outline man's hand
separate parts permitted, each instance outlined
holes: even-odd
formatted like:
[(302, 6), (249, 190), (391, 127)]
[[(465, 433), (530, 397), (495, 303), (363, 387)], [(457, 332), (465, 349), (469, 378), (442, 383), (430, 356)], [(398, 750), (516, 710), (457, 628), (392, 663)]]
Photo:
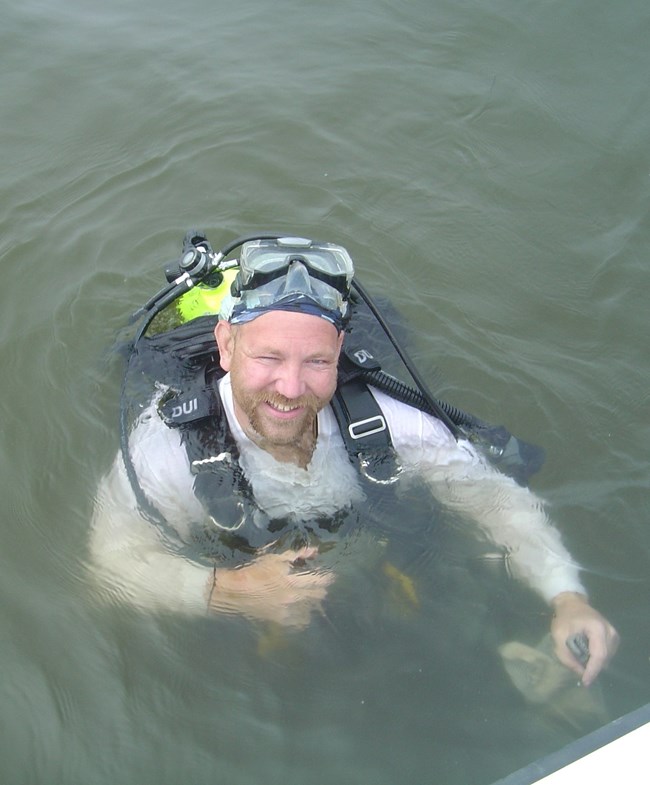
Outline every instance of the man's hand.
[(216, 582), (210, 593), (209, 608), (214, 611), (225, 613), (239, 613), (258, 620), (275, 622), (283, 625), (301, 628), (308, 625), (312, 612), (319, 609), (326, 594), (327, 587), (333, 579), (332, 574), (318, 573), (307, 569), (306, 562), (317, 555), (317, 548), (306, 548), (299, 550), (292, 550), (279, 554), (264, 554), (248, 565), (239, 569), (217, 569)]
[[(555, 645), (556, 656), (564, 665), (580, 676), (584, 687), (592, 684), (601, 670), (608, 664), (618, 648), (619, 638), (617, 631), (604, 617), (589, 605), (586, 598), (581, 594), (570, 592), (563, 592), (550, 601), (554, 611), (551, 632)], [(583, 635), (587, 638), (589, 646), (589, 659), (584, 667), (567, 647), (566, 642), (577, 635)]]

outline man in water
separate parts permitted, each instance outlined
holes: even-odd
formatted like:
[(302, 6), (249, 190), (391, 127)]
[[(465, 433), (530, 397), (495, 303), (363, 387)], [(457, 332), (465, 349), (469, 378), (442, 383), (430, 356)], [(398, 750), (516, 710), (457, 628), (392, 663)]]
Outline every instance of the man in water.
[[(344, 251), (326, 272), (316, 253), (293, 254), (269, 274), (269, 251), (259, 244), (243, 251), (239, 287), (225, 303), (214, 333), (224, 375), (213, 390), (237, 453), (237, 463), (250, 489), (253, 508), (246, 521), (225, 525), (217, 508), (207, 509), (199, 499), (188, 453), (179, 432), (162, 421), (159, 401), (153, 401), (140, 418), (131, 437), (130, 458), (143, 493), (153, 500), (180, 542), (190, 542), (196, 521), (233, 541), (254, 542), (262, 531), (267, 538), (241, 563), (219, 559), (207, 564), (187, 558), (172, 545), (168, 536), (142, 514), (121, 455), (99, 488), (90, 549), (99, 575), (118, 597), (142, 606), (191, 612), (240, 613), (249, 618), (300, 627), (309, 623), (312, 613), (321, 607), (335, 575), (319, 566), (318, 544), (312, 539), (286, 541), (273, 533), (293, 524), (314, 531), (315, 523), (362, 505), (364, 493), (359, 470), (350, 461), (330, 403), (337, 387), (337, 365), (342, 347), (352, 265)], [(554, 611), (551, 630), (558, 659), (590, 685), (619, 645), (617, 632), (589, 603), (577, 569), (535, 495), (489, 466), (469, 442), (455, 438), (440, 420), (373, 389), (401, 464), (404, 482), (416, 474), (440, 502), (476, 523), (482, 532), (508, 553), (511, 572), (545, 599)], [(590, 655), (585, 668), (565, 644), (577, 636), (587, 637)], [(223, 452), (204, 462), (223, 462)]]

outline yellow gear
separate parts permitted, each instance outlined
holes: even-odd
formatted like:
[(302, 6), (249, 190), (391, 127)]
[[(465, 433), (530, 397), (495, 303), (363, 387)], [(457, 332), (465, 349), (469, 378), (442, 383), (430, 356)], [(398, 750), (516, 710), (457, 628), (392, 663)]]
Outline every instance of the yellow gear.
[(238, 267), (223, 272), (223, 279), (218, 286), (212, 287), (204, 283), (198, 284), (181, 297), (177, 303), (177, 309), (183, 323), (187, 322), (204, 315), (218, 314), (224, 297), (230, 292), (231, 285), (237, 275)]

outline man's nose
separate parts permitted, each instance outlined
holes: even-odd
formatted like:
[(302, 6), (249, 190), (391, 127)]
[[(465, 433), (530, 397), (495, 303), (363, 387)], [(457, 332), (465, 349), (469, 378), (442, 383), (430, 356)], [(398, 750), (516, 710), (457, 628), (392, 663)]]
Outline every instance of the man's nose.
[(301, 365), (292, 363), (283, 363), (279, 371), (278, 377), (276, 381), (276, 391), (290, 400), (302, 396), (305, 392), (305, 385)]

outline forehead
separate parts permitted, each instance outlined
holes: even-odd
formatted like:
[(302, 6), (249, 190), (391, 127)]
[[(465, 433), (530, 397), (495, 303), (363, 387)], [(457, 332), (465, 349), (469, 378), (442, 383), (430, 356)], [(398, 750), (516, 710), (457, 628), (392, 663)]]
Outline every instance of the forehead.
[(333, 324), (324, 318), (308, 314), (282, 311), (270, 311), (249, 322), (235, 326), (237, 342), (241, 341), (247, 346), (273, 346), (279, 348), (296, 344), (316, 350), (321, 349), (325, 350), (329, 348), (337, 350), (339, 342), (339, 335)]

